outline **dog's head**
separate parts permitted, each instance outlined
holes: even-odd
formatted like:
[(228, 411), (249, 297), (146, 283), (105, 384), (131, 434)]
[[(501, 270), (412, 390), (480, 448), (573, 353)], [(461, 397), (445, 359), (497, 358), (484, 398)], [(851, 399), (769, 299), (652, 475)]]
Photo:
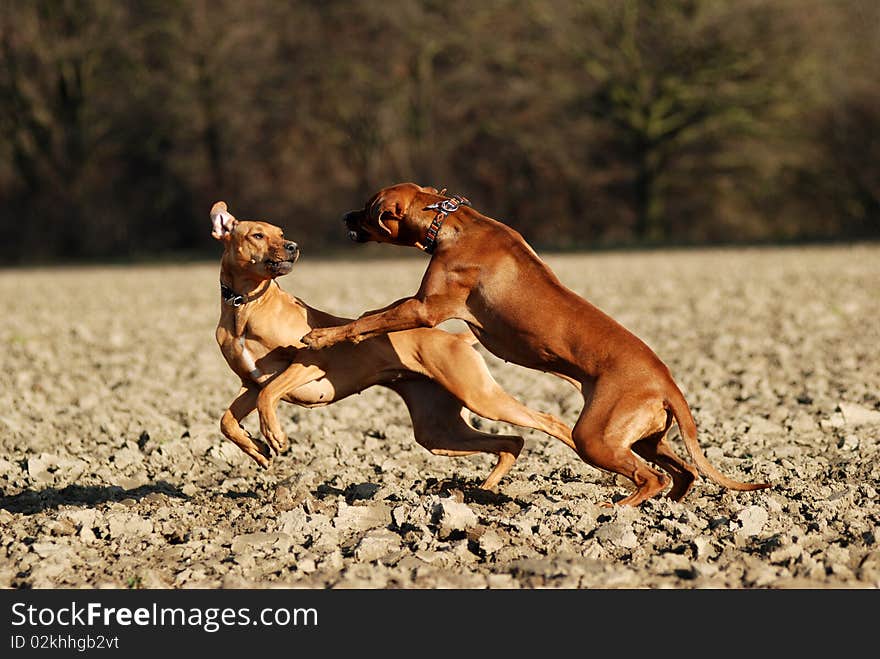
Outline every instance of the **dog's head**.
[(400, 183), (380, 190), (368, 199), (363, 209), (355, 210), (346, 213), (343, 218), (350, 239), (356, 242), (384, 242), (401, 245), (418, 246), (424, 241), (425, 233), (437, 212), (426, 208), (431, 204), (444, 199), (443, 192), (432, 187), (420, 186), (414, 183)]
[(299, 257), (300, 251), (297, 243), (285, 239), (281, 228), (270, 223), (259, 221), (240, 221), (229, 212), (225, 202), (219, 200), (213, 206), (210, 212), (212, 223), (212, 237), (224, 243), (224, 260), (229, 260), (232, 265), (260, 279), (269, 279), (288, 274)]

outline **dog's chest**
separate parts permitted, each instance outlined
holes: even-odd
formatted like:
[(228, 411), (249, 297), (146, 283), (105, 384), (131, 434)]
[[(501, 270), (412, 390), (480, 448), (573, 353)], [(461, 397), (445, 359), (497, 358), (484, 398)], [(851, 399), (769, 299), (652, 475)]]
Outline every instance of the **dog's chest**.
[(266, 374), (258, 367), (257, 362), (262, 356), (259, 344), (248, 340), (246, 335), (236, 336), (228, 332), (221, 341), (221, 350), (229, 366), (241, 377), (248, 377), (258, 383)]

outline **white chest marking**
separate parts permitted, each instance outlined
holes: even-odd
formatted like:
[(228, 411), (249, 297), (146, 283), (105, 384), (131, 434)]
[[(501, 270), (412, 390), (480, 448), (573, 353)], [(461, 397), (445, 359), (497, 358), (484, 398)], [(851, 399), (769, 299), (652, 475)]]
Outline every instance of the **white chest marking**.
[(246, 341), (244, 336), (239, 337), (239, 342), (241, 349), (241, 357), (245, 367), (249, 372), (250, 376), (256, 380), (263, 375), (256, 365), (252, 355), (246, 347)]

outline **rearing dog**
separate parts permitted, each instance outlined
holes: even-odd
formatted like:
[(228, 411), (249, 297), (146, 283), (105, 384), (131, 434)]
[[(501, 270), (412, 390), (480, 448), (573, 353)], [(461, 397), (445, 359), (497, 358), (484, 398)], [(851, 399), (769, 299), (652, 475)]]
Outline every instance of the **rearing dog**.
[[(618, 503), (636, 506), (671, 485), (668, 497), (681, 501), (701, 472), (720, 486), (736, 490), (755, 490), (770, 486), (763, 483), (743, 483), (724, 476), (705, 458), (697, 442), (695, 423), (686, 400), (665, 365), (645, 343), (605, 313), (563, 285), (517, 231), (472, 209), (466, 199), (448, 196), (434, 188), (404, 183), (381, 189), (369, 199), (363, 209), (347, 213), (344, 218), (351, 239), (357, 242), (375, 241), (417, 247), (432, 255), (417, 293), (341, 327), (314, 329), (302, 341), (317, 352), (344, 341), (355, 343), (388, 332), (433, 326), (452, 317), (465, 321), (483, 345), (504, 360), (561, 376), (580, 389), (585, 405), (573, 430), (574, 450), (590, 465), (627, 477), (637, 489)], [(686, 449), (699, 471), (676, 455), (665, 438), (673, 420), (677, 421)]]
[[(539, 430), (573, 447), (570, 428), (551, 415), (531, 410), (505, 392), (490, 374), (469, 333), (457, 334), (435, 329), (413, 329), (316, 352), (305, 349), (300, 337), (314, 328), (340, 325), (350, 320), (325, 313), (282, 290), (274, 278), (290, 273), (300, 253), (297, 244), (284, 238), (281, 228), (265, 222), (236, 220), (223, 201), (212, 206), (213, 237), (224, 244), (220, 270), (221, 312), (215, 336), (225, 360), (241, 380), (241, 390), (221, 418), (221, 432), (261, 466), (268, 469), (273, 453), (284, 452), (289, 444), (275, 413), (281, 399), (305, 407), (321, 407), (378, 384), (399, 393), (408, 408), (416, 441), (436, 455), (461, 456), (482, 452), (498, 455), (497, 463), (481, 487), (492, 489), (509, 470), (523, 447), (523, 439), (516, 435), (496, 435), (478, 431), (467, 422), (465, 407), (479, 416)], [(259, 414), (261, 432), (269, 446), (250, 435), (240, 424), (255, 408)]]

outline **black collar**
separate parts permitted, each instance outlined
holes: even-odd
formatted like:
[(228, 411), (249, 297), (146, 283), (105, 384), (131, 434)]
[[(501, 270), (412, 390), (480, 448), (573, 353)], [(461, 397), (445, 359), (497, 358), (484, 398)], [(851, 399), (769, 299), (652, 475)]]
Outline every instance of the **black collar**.
[(224, 304), (234, 307), (239, 307), (260, 297), (268, 290), (273, 280), (272, 279), (265, 288), (252, 297), (236, 293), (231, 287), (220, 281), (221, 294)]
[(235, 293), (232, 288), (226, 285), (221, 280), (220, 285), (222, 298), (224, 303), (230, 306), (238, 307), (245, 303), (245, 296)]
[(463, 205), (471, 206), (469, 200), (459, 195), (453, 195), (451, 198), (436, 202), (426, 207), (425, 210), (435, 210), (437, 213), (428, 229), (423, 249), (425, 252), (431, 254), (435, 250), (437, 242), (437, 236), (442, 225), (448, 215), (457, 211)]

